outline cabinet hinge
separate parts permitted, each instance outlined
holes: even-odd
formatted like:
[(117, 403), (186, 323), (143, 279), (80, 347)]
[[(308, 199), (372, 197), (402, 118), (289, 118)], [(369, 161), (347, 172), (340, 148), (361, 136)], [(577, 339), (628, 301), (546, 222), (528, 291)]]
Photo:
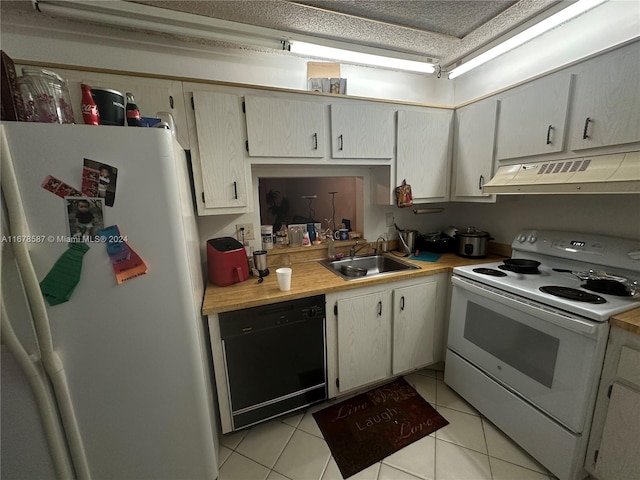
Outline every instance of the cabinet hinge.
[(169, 105), (171, 109), (174, 109), (174, 99), (172, 95), (170, 95), (169, 98)]
[(607, 394), (608, 398), (611, 398), (612, 390), (613, 385), (610, 385), (608, 389)]
[(597, 461), (599, 454), (599, 450), (596, 450), (594, 453), (594, 460), (593, 458), (594, 463), (597, 463)]
[(242, 112), (246, 114), (246, 105), (244, 100), (242, 103)]
[(336, 317), (338, 314), (338, 306), (337, 301), (334, 305), (334, 310), (333, 308), (334, 314)]
[(339, 386), (339, 378), (336, 378), (336, 383), (335, 381), (336, 385), (336, 388), (339, 388), (340, 384)]
[(247, 152), (249, 152), (249, 143), (247, 139), (245, 142), (245, 147)]
[(191, 106), (192, 110), (195, 110), (195, 108), (193, 96), (191, 98)]
[(205, 191), (201, 192), (202, 198), (202, 202), (205, 203), (206, 203), (205, 200), (205, 196), (204, 192)]

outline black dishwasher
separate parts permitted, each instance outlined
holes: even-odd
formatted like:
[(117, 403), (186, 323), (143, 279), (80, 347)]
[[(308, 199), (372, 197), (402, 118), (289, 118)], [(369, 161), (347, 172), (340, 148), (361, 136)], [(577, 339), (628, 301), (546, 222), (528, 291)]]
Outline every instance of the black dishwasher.
[(325, 295), (310, 297), (220, 314), (219, 321), (234, 431), (290, 411), (295, 410), (327, 398), (325, 331)]

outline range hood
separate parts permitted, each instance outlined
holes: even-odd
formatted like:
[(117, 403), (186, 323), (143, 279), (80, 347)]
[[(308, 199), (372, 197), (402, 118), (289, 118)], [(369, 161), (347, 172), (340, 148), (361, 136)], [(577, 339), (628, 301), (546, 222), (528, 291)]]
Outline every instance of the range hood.
[(496, 194), (603, 194), (640, 193), (640, 152), (627, 153), (582, 157), (563, 160), (541, 161), (520, 164), (500, 166), (492, 180), (483, 186), (483, 193)]

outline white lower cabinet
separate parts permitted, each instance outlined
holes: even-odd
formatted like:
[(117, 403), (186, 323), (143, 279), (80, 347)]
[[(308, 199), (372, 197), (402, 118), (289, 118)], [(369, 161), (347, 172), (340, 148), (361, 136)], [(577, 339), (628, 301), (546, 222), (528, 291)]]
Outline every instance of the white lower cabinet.
[(390, 373), (389, 359), (391, 352), (391, 291), (380, 291), (368, 294), (349, 297), (337, 301), (338, 323), (338, 342), (339, 386), (340, 390), (344, 391), (388, 377)]
[(437, 290), (438, 284), (436, 280), (416, 285), (398, 288), (393, 290), (393, 338), (392, 371), (393, 375), (424, 365), (434, 363), (434, 330), (436, 319)]
[(638, 455), (638, 437), (640, 433), (640, 336), (615, 327), (612, 327), (609, 340), (593, 420), (586, 458), (585, 467), (597, 480), (635, 480), (640, 478), (640, 455)]
[(437, 274), (419, 279), (398, 281), (359, 289), (327, 294), (327, 365), (330, 397), (338, 396), (363, 386), (386, 380), (403, 373), (436, 363), (443, 359), (445, 324), (448, 274)]

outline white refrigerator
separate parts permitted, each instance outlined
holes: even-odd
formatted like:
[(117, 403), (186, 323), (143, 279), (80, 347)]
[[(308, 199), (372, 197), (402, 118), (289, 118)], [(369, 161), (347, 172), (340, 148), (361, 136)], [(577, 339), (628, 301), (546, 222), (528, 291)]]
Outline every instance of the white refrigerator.
[[(4, 122), (0, 127), (2, 139), (2, 402), (2, 478), (154, 479), (216, 479), (217, 475), (217, 424), (205, 322), (202, 317), (203, 269), (185, 154), (167, 129)], [(50, 186), (62, 183), (82, 191), (86, 178), (85, 160), (110, 167), (111, 207), (100, 201), (90, 223), (74, 217), (73, 206), (80, 211), (78, 204)], [(121, 267), (131, 256), (110, 257), (105, 236), (95, 236), (98, 229), (116, 224), (130, 252), (137, 254), (144, 265), (129, 269)], [(40, 285), (51, 270), (50, 285), (75, 284), (66, 301), (52, 305), (44, 298)], [(55, 273), (54, 265), (78, 241), (90, 247), (82, 256), (81, 269), (63, 263)], [(114, 265), (137, 275), (118, 283)], [(90, 227), (78, 239), (76, 226)], [(46, 178), (57, 180), (48, 184), (49, 191), (42, 186)]]

